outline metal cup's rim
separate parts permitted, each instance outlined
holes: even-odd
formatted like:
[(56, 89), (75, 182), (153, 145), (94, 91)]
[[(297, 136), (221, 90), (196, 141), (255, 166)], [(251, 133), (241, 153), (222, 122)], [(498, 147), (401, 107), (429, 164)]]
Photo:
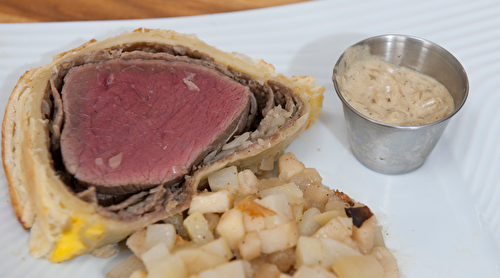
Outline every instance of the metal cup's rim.
[(463, 107), (468, 97), (469, 89), (469, 83), (468, 76), (463, 66), (455, 56), (447, 50), (438, 44), (423, 38), (415, 36), (398, 34), (384, 34), (366, 38), (352, 45), (363, 45), (372, 40), (387, 37), (399, 37), (407, 39), (417, 40), (424, 43), (433, 45), (446, 53), (455, 60), (460, 67), (465, 81), (464, 96), (460, 104), (456, 106), (453, 112), (441, 119), (427, 124), (409, 126), (397, 125), (381, 122), (364, 115), (351, 106), (344, 98), (341, 93), (337, 83), (336, 76), (337, 68), (343, 57), (345, 52), (341, 54), (334, 66), (332, 79), (336, 93), (342, 102), (344, 106), (352, 111), (360, 117), (372, 123), (389, 128), (407, 130), (420, 129), (440, 124), (449, 120)]

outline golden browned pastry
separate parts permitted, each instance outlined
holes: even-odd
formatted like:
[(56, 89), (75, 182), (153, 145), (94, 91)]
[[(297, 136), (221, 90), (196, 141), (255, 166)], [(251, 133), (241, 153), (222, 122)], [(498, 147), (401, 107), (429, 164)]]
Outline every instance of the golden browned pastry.
[(2, 158), (10, 189), (11, 202), (17, 217), (25, 229), (30, 229), (29, 251), (35, 257), (44, 257), (53, 262), (61, 262), (100, 247), (120, 241), (135, 231), (188, 208), (192, 195), (205, 184), (207, 175), (229, 165), (260, 171), (267, 169), (293, 140), (320, 116), (324, 87), (314, 84), (314, 78), (303, 76), (286, 77), (275, 73), (272, 65), (235, 53), (227, 53), (206, 44), (195, 36), (177, 33), (173, 31), (139, 29), (100, 42), (92, 40), (79, 47), (55, 56), (50, 64), (29, 70), (20, 78), (9, 99), (2, 127)]

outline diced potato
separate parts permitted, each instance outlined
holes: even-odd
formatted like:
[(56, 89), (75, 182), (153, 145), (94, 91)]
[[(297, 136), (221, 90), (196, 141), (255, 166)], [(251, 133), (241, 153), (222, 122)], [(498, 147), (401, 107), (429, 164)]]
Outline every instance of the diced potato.
[(296, 256), (297, 264), (299, 267), (303, 265), (312, 266), (320, 265), (323, 260), (323, 247), (321, 242), (319, 238), (315, 238), (303, 236), (299, 237), (295, 252)]
[(275, 159), (274, 156), (270, 155), (272, 156), (264, 156), (266, 157), (262, 158), (261, 163), (259, 169), (265, 171), (272, 171), (274, 168)]
[(298, 224), (298, 227), (300, 235), (306, 236), (310, 236), (317, 232), (321, 227), (321, 226), (318, 222), (314, 220), (314, 216), (319, 214), (321, 213), (319, 209), (315, 208), (310, 208), (304, 212), (302, 218)]
[(159, 243), (159, 244), (149, 249), (149, 250), (142, 254), (141, 259), (145, 266), (148, 271), (149, 272), (155, 265), (160, 264), (161, 264), (166, 260), (172, 256), (170, 252), (164, 243)]
[(353, 226), (353, 232), (352, 237), (358, 244), (360, 250), (365, 254), (371, 252), (374, 244), (374, 240), (377, 223), (376, 218), (372, 216), (368, 219), (364, 221), (360, 228)]
[(244, 198), (235, 208), (251, 216), (265, 217), (270, 216), (276, 215), (276, 212), (273, 211), (259, 203), (251, 199), (247, 198)]
[(339, 258), (332, 267), (333, 271), (336, 273), (339, 278), (356, 278), (360, 277), (373, 278), (384, 278), (384, 270), (380, 263), (378, 262), (376, 258), (370, 255), (362, 255), (360, 256), (348, 256)]
[(261, 255), (261, 242), (258, 234), (256, 231), (252, 231), (247, 233), (239, 244), (239, 250), (241, 257), (245, 260), (251, 260)]
[[(360, 228), (354, 226), (352, 218), (346, 216), (345, 208), (356, 204), (346, 195), (323, 186), (319, 173), (314, 168), (307, 168), (292, 154), (284, 154), (278, 162), (278, 178), (260, 179), (250, 170), (238, 172), (234, 165), (209, 175), (208, 181), (211, 192), (205, 191), (194, 196), (185, 220), (182, 212), (164, 220), (165, 224), (155, 224), (134, 233), (127, 240), (127, 245), (135, 254), (107, 274), (107, 278), (158, 278), (162, 277), (201, 278), (224, 277), (247, 278), (311, 278), (398, 277), (399, 273), (396, 259), (385, 247), (381, 228), (374, 217), (367, 219)], [(273, 157), (262, 162), (272, 169)]]
[(301, 188), (303, 191), (304, 197), (306, 204), (306, 206), (313, 206), (320, 207), (324, 208), (325, 204), (327, 203), (329, 198), (333, 193), (331, 189), (326, 186), (322, 184), (312, 184), (303, 189)]
[(330, 269), (333, 264), (340, 258), (346, 256), (355, 256), (362, 255), (358, 250), (348, 246), (343, 243), (339, 241), (327, 238), (318, 238), (321, 242), (323, 253), (323, 259), (320, 264), (325, 268)]
[(332, 210), (321, 213), (313, 216), (313, 219), (317, 222), (322, 226), (329, 222), (332, 219), (338, 217), (346, 217), (346, 215), (345, 210), (341, 209), (343, 210)]
[(282, 185), (260, 191), (260, 195), (262, 199), (270, 195), (279, 194), (283, 194), (288, 197), (288, 201), (292, 204), (303, 204), (304, 202), (303, 193), (299, 188), (298, 186), (293, 183), (289, 183)]
[(269, 254), (281, 250), (293, 247), (296, 245), (299, 237), (299, 232), (295, 221), (290, 221), (290, 222), (280, 225), (273, 229), (262, 230), (258, 232), (262, 245), (261, 249), (263, 254)]
[(242, 195), (249, 195), (256, 194), (258, 191), (258, 186), (259, 180), (251, 170), (246, 169), (238, 173), (238, 177), (239, 187), (238, 193)]
[(258, 186), (258, 190), (260, 191), (285, 184), (287, 183), (285, 181), (278, 178), (268, 178), (270, 179), (265, 179), (259, 180)]
[(399, 271), (396, 258), (395, 258), (391, 252), (384, 247), (374, 247), (371, 252), (371, 256), (372, 254), (382, 266), (384, 270), (385, 274), (384, 278), (398, 278), (399, 276)]
[(303, 265), (294, 273), (293, 278), (337, 278), (337, 276), (333, 273), (319, 266), (312, 266), (314, 267)]
[(142, 262), (136, 255), (132, 254), (125, 260), (121, 263), (112, 268), (106, 275), (106, 278), (128, 278), (134, 271), (139, 270), (145, 270), (145, 266)]
[(200, 249), (222, 257), (228, 261), (233, 258), (233, 254), (225, 238), (223, 237), (219, 237), (219, 238), (204, 245), (200, 247)]
[(208, 221), (204, 217), (202, 213), (198, 212), (194, 212), (185, 219), (183, 223), (186, 230), (189, 236), (194, 242), (199, 243), (205, 243), (213, 240), (214, 237), (209, 228)]
[(352, 248), (357, 248), (357, 243), (350, 237), (352, 232), (347, 229), (338, 218), (334, 218), (326, 224), (313, 234), (314, 237), (321, 237), (333, 239), (342, 242)]
[(291, 247), (291, 248), (281, 250), (268, 254), (263, 255), (265, 256), (260, 256), (265, 258), (265, 262), (273, 264), (277, 266), (280, 271), (285, 272), (289, 271), (295, 264), (296, 263), (295, 252), (295, 248)]
[(181, 259), (184, 264), (188, 274), (197, 274), (205, 270), (213, 268), (226, 263), (229, 261), (224, 258), (208, 252), (201, 249), (195, 248), (188, 248), (186, 249), (182, 249), (175, 253)]
[(127, 247), (138, 257), (141, 257), (142, 254), (148, 250), (146, 247), (145, 243), (146, 239), (146, 228), (145, 228), (131, 234), (127, 239), (126, 242)]
[(236, 166), (232, 166), (220, 170), (209, 175), (208, 177), (208, 181), (211, 191), (214, 192), (224, 189), (230, 189), (234, 191), (238, 190), (239, 186), (238, 179), (238, 174)]
[(290, 179), (290, 182), (294, 182), (301, 190), (305, 190), (308, 186), (322, 184), (322, 179), (316, 169), (312, 168), (306, 168), (301, 172), (297, 174)]
[(210, 213), (222, 213), (227, 211), (233, 207), (234, 193), (231, 189), (221, 189), (215, 192), (207, 192), (199, 193), (194, 196), (191, 201), (190, 207), (187, 214), (191, 214), (196, 211), (203, 213), (201, 214)]
[(231, 250), (236, 250), (240, 241), (242, 240), (245, 235), (245, 229), (243, 223), (243, 214), (240, 210), (236, 209), (232, 209), (222, 215), (216, 228), (217, 233), (221, 236), (225, 238)]
[(267, 229), (271, 229), (284, 223), (294, 220), (294, 213), (292, 208), (286, 196), (281, 194), (277, 194), (273, 195), (269, 195), (262, 199), (254, 201), (275, 212), (277, 214), (273, 216), (268, 216), (264, 218), (265, 223)]
[(292, 207), (294, 214), (295, 219), (298, 224), (299, 222), (302, 218), (304, 210), (304, 206), (301, 204), (299, 205), (292, 205)]
[(243, 213), (243, 221), (245, 230), (249, 232), (252, 231), (257, 231), (261, 230), (266, 229), (266, 225), (265, 220), (264, 222), (265, 217), (259, 216), (252, 216), (246, 213)]
[(240, 278), (249, 278), (253, 276), (253, 272), (250, 263), (246, 261), (240, 260), (235, 260), (217, 267), (213, 269), (206, 270), (198, 274), (198, 278), (219, 278), (223, 277)]
[(352, 218), (348, 217), (338, 217), (339, 222), (345, 227), (349, 234), (351, 236), (353, 232), (353, 222)]
[(172, 249), (176, 240), (176, 232), (175, 227), (171, 224), (154, 224), (147, 227), (146, 232), (146, 238), (145, 243), (146, 249), (149, 249), (156, 245), (160, 243), (164, 243), (170, 251)]
[(163, 260), (161, 263), (155, 264), (152, 268), (148, 268), (148, 278), (188, 278), (188, 273), (183, 262), (180, 257), (176, 256), (172, 256), (167, 259)]
[(305, 169), (305, 168), (304, 164), (297, 159), (294, 154), (290, 153), (284, 153), (278, 160), (278, 177), (283, 180), (288, 182), (292, 177), (301, 172)]
[(281, 272), (277, 266), (273, 264), (272, 264), (267, 263), (263, 265), (253, 277), (254, 278), (279, 278), (281, 273)]

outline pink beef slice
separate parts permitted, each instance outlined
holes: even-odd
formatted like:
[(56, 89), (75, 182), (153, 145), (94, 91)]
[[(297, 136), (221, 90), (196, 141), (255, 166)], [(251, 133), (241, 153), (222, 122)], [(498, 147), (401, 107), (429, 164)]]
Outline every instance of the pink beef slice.
[(181, 179), (193, 166), (214, 149), (219, 148), (231, 135), (248, 112), (249, 102), (249, 89), (228, 77), (220, 74), (216, 71), (199, 65), (176, 61), (140, 60), (112, 60), (93, 64), (88, 64), (71, 69), (66, 76), (62, 91), (63, 109), (65, 113), (65, 120), (61, 138), (61, 151), (64, 164), (68, 172), (81, 182), (94, 185), (103, 192), (122, 193), (142, 190)]

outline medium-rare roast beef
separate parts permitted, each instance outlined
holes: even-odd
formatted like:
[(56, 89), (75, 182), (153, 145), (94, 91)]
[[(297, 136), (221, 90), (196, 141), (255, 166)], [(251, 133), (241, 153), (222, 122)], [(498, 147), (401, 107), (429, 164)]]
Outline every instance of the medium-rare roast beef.
[(101, 213), (122, 219), (131, 219), (149, 212), (164, 210), (163, 206), (170, 200), (178, 199), (186, 179), (196, 170), (258, 142), (272, 135), (277, 136), (276, 131), (281, 126), (285, 127), (292, 117), (297, 117), (297, 109), (303, 105), (292, 90), (278, 82), (269, 80), (265, 82), (250, 75), (219, 64), (206, 54), (182, 46), (137, 43), (122, 45), (108, 49), (98, 49), (65, 59), (51, 76), (47, 93), (48, 100), (52, 105), (52, 110), (47, 116), (50, 120), (51, 151), (55, 169), (61, 180), (84, 200), (98, 205)]
[(29, 251), (35, 257), (44, 257), (53, 262), (61, 262), (107, 245), (119, 242), (135, 231), (185, 211), (198, 190), (207, 188), (208, 177), (226, 166), (235, 166), (240, 170), (269, 171), (288, 145), (320, 116), (324, 87), (314, 84), (314, 78), (309, 76), (286, 76), (275, 73), (273, 65), (236, 53), (225, 52), (203, 42), (193, 35), (181, 34), (171, 30), (138, 30), (101, 41), (92, 40), (78, 47), (54, 56), (52, 63), (29, 70), (20, 78), (9, 99), (2, 127), (2, 157), (13, 208), (22, 226), (30, 230)]
[(134, 59), (132, 60), (111, 60), (87, 64), (72, 68), (64, 78), (64, 85), (61, 92), (65, 119), (61, 137), (61, 152), (66, 170), (82, 183), (94, 185), (102, 193), (131, 193), (177, 182), (185, 175), (209, 153), (220, 148), (235, 134), (240, 134), (246, 127), (249, 114), (250, 100), (249, 88), (212, 69), (184, 61), (174, 61)]

